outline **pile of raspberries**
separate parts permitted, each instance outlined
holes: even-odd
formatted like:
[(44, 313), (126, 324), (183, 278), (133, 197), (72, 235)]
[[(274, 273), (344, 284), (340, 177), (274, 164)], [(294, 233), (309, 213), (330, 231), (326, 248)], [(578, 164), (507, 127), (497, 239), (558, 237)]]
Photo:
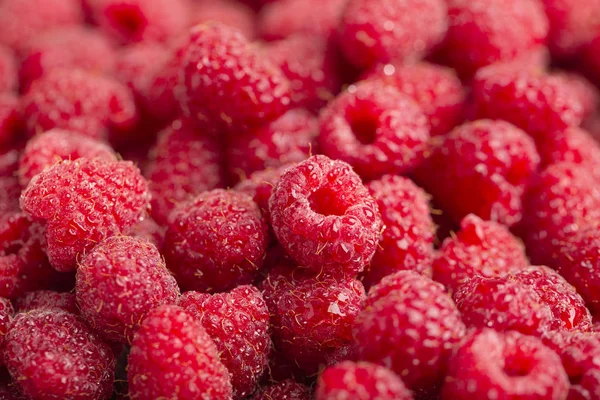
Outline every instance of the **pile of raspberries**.
[(0, 400), (600, 400), (600, 0), (0, 0)]

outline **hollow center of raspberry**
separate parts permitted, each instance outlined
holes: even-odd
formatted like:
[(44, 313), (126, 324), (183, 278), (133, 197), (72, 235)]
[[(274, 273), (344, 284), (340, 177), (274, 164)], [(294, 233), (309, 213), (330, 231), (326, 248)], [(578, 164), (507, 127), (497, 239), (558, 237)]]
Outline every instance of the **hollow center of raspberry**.
[(139, 37), (146, 26), (146, 21), (139, 9), (130, 6), (122, 5), (123, 6), (114, 7), (108, 10), (107, 11), (108, 19), (112, 21), (114, 26), (124, 35), (128, 37)]
[(332, 215), (340, 216), (344, 215), (347, 209), (346, 205), (341, 201), (338, 194), (329, 186), (323, 186), (311, 194), (309, 198), (310, 205), (312, 210), (317, 213), (325, 216)]
[(353, 112), (348, 117), (349, 123), (353, 133), (357, 140), (362, 144), (366, 145), (374, 143), (376, 139), (376, 133), (378, 125), (378, 118), (368, 113), (360, 112)]

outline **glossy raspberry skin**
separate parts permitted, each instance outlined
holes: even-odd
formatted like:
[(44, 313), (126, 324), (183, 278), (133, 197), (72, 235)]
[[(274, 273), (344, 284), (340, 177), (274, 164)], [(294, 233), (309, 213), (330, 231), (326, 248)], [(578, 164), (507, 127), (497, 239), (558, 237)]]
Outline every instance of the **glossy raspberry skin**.
[(107, 161), (117, 161), (116, 154), (110, 146), (102, 142), (98, 141), (77, 133), (59, 129), (52, 129), (29, 140), (20, 158), (18, 174), (21, 184), (25, 187), (33, 177), (48, 168), (63, 160), (75, 160), (83, 157), (88, 158), (96, 158)]
[(81, 318), (67, 312), (55, 310), (35, 310), (17, 315), (10, 329), (4, 338), (4, 361), (11, 375), (18, 383), (21, 391), (29, 398), (44, 399), (83, 399), (87, 398), (108, 399), (112, 393), (115, 364), (113, 353), (85, 324)]
[(101, 74), (111, 74), (114, 69), (116, 58), (114, 49), (109, 39), (98, 31), (80, 26), (75, 26), (51, 31), (29, 42), (23, 54), (23, 59), (19, 73), (22, 92), (26, 91), (32, 82), (38, 79), (52, 69), (61, 68), (78, 68)]
[(309, 400), (311, 392), (309, 388), (306, 386), (289, 379), (271, 385), (257, 392), (252, 398), (252, 400), (273, 400), (277, 399), (294, 400)]
[(549, 29), (548, 22), (541, 3), (537, 0), (510, 0), (500, 3), (490, 0), (447, 0), (448, 8), (449, 26), (443, 49), (444, 58), (462, 75), (468, 77), (473, 75), (478, 69), (499, 61), (511, 61), (530, 54), (545, 44)]
[(443, 284), (448, 292), (452, 293), (457, 289), (467, 280), (475, 275), (486, 277), (501, 277), (524, 269), (529, 266), (523, 245), (506, 227), (491, 221), (484, 221), (474, 215), (470, 215), (461, 220), (461, 229), (454, 235), (444, 240), (439, 252), (433, 263), (433, 279)]
[(20, 100), (17, 96), (11, 93), (0, 93), (0, 149), (10, 149), (15, 144), (14, 142), (20, 139), (22, 135), (22, 129), (24, 122), (22, 116)]
[(258, 207), (248, 196), (234, 191), (216, 189), (200, 195), (175, 209), (171, 215), (165, 239), (164, 252), (168, 267), (174, 273), (182, 290), (195, 290), (203, 292), (215, 292), (226, 291), (239, 285), (251, 283), (260, 269), (264, 260), (268, 244), (267, 227)]
[(365, 400), (375, 399), (384, 400), (412, 400), (413, 396), (398, 376), (386, 368), (378, 365), (365, 362), (358, 362), (358, 363), (347, 361), (333, 366), (326, 369), (320, 376), (317, 384), (316, 395), (316, 400), (332, 400), (344, 398), (350, 399)]
[(320, 130), (318, 140), (319, 148), (326, 156), (348, 162), (360, 176), (366, 179), (376, 179), (385, 174), (403, 174), (409, 172), (423, 160), (426, 143), (429, 138), (429, 128), (427, 120), (421, 109), (411, 98), (400, 93), (393, 88), (378, 81), (360, 83), (350, 87), (325, 107), (320, 116)]
[(317, 119), (306, 110), (296, 109), (287, 112), (277, 119), (258, 128), (250, 130), (243, 135), (237, 135), (229, 141), (226, 152), (229, 176), (237, 182), (255, 172), (270, 168), (276, 168), (285, 164), (303, 161), (313, 154), (317, 152), (316, 138), (319, 130)]
[(88, 71), (57, 69), (51, 71), (41, 78), (33, 83), (23, 98), (23, 110), (27, 122), (26, 127), (30, 136), (54, 128), (59, 128), (76, 131), (96, 139), (106, 138), (109, 131), (124, 132), (132, 128), (137, 118), (137, 113), (132, 95), (127, 88), (111, 78), (99, 76)]
[(266, 370), (271, 342), (269, 320), (269, 311), (260, 292), (254, 286), (240, 286), (227, 293), (211, 295), (191, 291), (183, 294), (179, 301), (178, 305), (201, 322), (205, 330), (215, 343), (220, 354), (222, 362), (228, 368), (235, 398), (241, 398), (252, 393), (258, 381)]
[(18, 84), (18, 67), (16, 58), (11, 49), (4, 46), (0, 45), (0, 92), (8, 92), (13, 91), (17, 88)]
[(380, 64), (375, 66), (365, 74), (365, 79), (379, 79), (392, 86), (402, 93), (412, 98), (422, 109), (429, 121), (432, 136), (445, 134), (464, 120), (466, 97), (466, 90), (452, 69), (437, 65), (422, 62), (414, 64), (403, 65), (398, 63), (394, 64)]
[(209, 1), (199, 2), (191, 5), (192, 9), (190, 19), (190, 26), (213, 21), (221, 23), (239, 30), (249, 39), (254, 39), (257, 35), (257, 28), (254, 11), (248, 7), (238, 2), (229, 0), (224, 0), (213, 2)]
[(357, 317), (354, 329), (355, 342), (360, 360), (368, 361), (385, 366), (395, 372), (409, 388), (415, 390), (433, 387), (442, 379), (445, 373), (447, 359), (453, 347), (465, 333), (465, 327), (454, 304), (441, 285), (412, 271), (400, 271), (383, 279), (379, 284), (371, 288), (362, 312)]
[(590, 133), (580, 128), (572, 127), (563, 131), (548, 135), (546, 139), (537, 145), (541, 160), (541, 165), (545, 167), (549, 165), (565, 162), (576, 164), (582, 164), (592, 169), (592, 173), (598, 175), (600, 166), (600, 145)]
[(385, 228), (382, 233), (378, 248), (370, 264), (363, 274), (363, 283), (368, 287), (379, 282), (382, 278), (399, 270), (412, 270), (431, 277), (431, 264), (434, 254), (433, 244), (434, 240), (435, 227), (429, 212), (428, 195), (410, 180), (399, 176), (385, 175), (381, 179), (371, 182), (366, 186), (377, 203)]
[(176, 36), (185, 30), (188, 24), (187, 5), (183, 0), (84, 0), (89, 8), (92, 18), (105, 33), (124, 44), (147, 41), (165, 42)]
[(79, 310), (76, 299), (75, 294), (67, 292), (62, 293), (49, 290), (38, 290), (36, 291), (31, 291), (16, 299), (15, 306), (18, 312), (29, 312), (33, 310), (43, 309), (41, 310), (57, 309), (62, 310), (74, 314), (79, 314)]
[(206, 191), (225, 186), (225, 179), (221, 151), (216, 129), (208, 124), (197, 125), (194, 121), (187, 118), (182, 118), (174, 121), (160, 133), (157, 141), (150, 153), (150, 160), (145, 172), (152, 195), (152, 215), (161, 224), (166, 223), (171, 212), (180, 204)]
[(160, 306), (149, 313), (142, 323), (134, 338), (128, 360), (129, 364), (127, 372), (131, 399), (170, 398), (187, 398), (191, 399), (208, 398), (216, 400), (231, 399), (232, 392), (228, 371), (219, 359), (217, 347), (199, 322), (181, 308), (176, 306)]
[(483, 219), (497, 221), (510, 227), (522, 218), (521, 198), (527, 183), (535, 173), (539, 163), (539, 157), (534, 142), (525, 132), (504, 121), (480, 120), (461, 125), (445, 136), (438, 139), (422, 166), (416, 172), (417, 180), (436, 200), (447, 213), (457, 222), (470, 213), (477, 215)]
[(48, 246), (47, 251), (52, 266), (60, 271), (74, 270), (79, 256), (84, 254), (105, 238), (127, 232), (137, 221), (142, 219), (147, 212), (149, 197), (147, 185), (140, 172), (131, 162), (109, 162), (96, 159), (81, 159), (73, 161), (64, 161), (35, 176), (21, 195), (21, 207), (28, 215), (46, 221)]
[(477, 398), (486, 398), (494, 393), (500, 399), (528, 399), (535, 400), (550, 399), (557, 400), (566, 398), (568, 391), (569, 381), (557, 355), (543, 344), (540, 339), (513, 332), (502, 334), (487, 328), (473, 333), (457, 350), (449, 362), (449, 373), (442, 391), (442, 400), (463, 400)]
[(376, 250), (382, 226), (382, 222), (377, 205), (360, 179), (348, 164), (338, 160), (334, 161), (324, 156), (318, 155), (310, 158), (285, 171), (273, 191), (269, 205), (273, 230), (283, 248), (301, 265), (307, 266), (315, 271), (323, 271), (338, 276), (346, 275), (351, 276), (361, 272), (371, 259)]
[(241, 32), (220, 24), (209, 24), (195, 26), (191, 32), (190, 40), (183, 59), (183, 70), (179, 77), (183, 92), (179, 98), (183, 108), (188, 114), (193, 116), (205, 114), (209, 117), (222, 122), (233, 131), (249, 126), (256, 126), (275, 119), (284, 113), (291, 103), (289, 83), (279, 68), (273, 64), (248, 42)]

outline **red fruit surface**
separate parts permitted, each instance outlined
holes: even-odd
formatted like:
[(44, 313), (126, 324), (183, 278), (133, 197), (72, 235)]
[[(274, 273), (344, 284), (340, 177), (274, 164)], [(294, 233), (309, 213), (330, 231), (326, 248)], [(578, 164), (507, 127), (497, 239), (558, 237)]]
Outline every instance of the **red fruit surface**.
[(216, 345), (223, 363), (227, 368), (229, 372), (235, 398), (241, 398), (252, 393), (258, 381), (266, 370), (271, 344), (269, 320), (269, 311), (261, 294), (255, 287), (249, 285), (236, 287), (232, 292), (212, 295), (190, 291), (183, 294), (178, 304), (202, 324), (208, 335), (212, 338)]
[(79, 309), (77, 305), (76, 297), (74, 293), (64, 292), (57, 292), (50, 290), (38, 290), (28, 292), (15, 300), (15, 306), (18, 312), (22, 312), (26, 313), (35, 310), (44, 310), (59, 309), (74, 314), (79, 314)]
[(371, 363), (346, 361), (325, 369), (318, 379), (315, 400), (331, 400), (344, 399), (369, 400), (373, 399), (386, 400), (412, 400), (413, 396), (400, 379), (400, 378), (387, 368)]
[(273, 191), (269, 206), (273, 229), (280, 243), (287, 253), (299, 263), (316, 271), (324, 271), (336, 276), (355, 275), (363, 270), (375, 253), (382, 227), (382, 223), (377, 204), (352, 168), (342, 161), (332, 160), (325, 156), (318, 155), (310, 158), (285, 171)]
[(142, 219), (147, 211), (149, 200), (147, 184), (137, 168), (130, 162), (109, 162), (96, 159), (81, 159), (73, 161), (64, 161), (35, 176), (21, 195), (21, 208), (32, 217), (45, 221), (47, 230), (46, 236), (48, 244), (47, 253), (53, 267), (60, 271), (74, 270), (78, 259), (105, 238), (127, 232), (134, 224)]
[(363, 179), (376, 179), (385, 174), (403, 174), (409, 172), (422, 162), (429, 135), (429, 126), (427, 120), (420, 107), (409, 97), (400, 93), (395, 89), (379, 81), (370, 81), (351, 86), (323, 109), (320, 118), (320, 129), (318, 141), (320, 151), (329, 157), (348, 162)]
[(529, 266), (523, 245), (506, 227), (491, 221), (484, 221), (474, 215), (470, 215), (461, 220), (461, 229), (454, 235), (444, 240), (439, 252), (433, 263), (433, 279), (443, 284), (451, 294), (467, 280), (476, 275), (487, 277), (501, 277), (524, 269)]
[(233, 131), (248, 126), (256, 126), (275, 119), (284, 113), (291, 104), (289, 83), (279, 68), (273, 64), (238, 31), (223, 24), (196, 25), (192, 30), (189, 44), (185, 50), (182, 72), (179, 77), (183, 92), (180, 97), (183, 108), (189, 115), (197, 116), (202, 119), (206, 116), (222, 122)]
[(583, 116), (586, 121), (593, 117), (600, 105), (600, 89), (584, 76), (575, 72), (558, 70), (553, 73), (553, 76), (560, 78), (569, 86), (581, 103), (583, 108)]
[(0, 149), (10, 149), (15, 144), (14, 142), (20, 139), (22, 135), (23, 121), (20, 102), (19, 98), (15, 95), (11, 93), (0, 93)]
[(595, 36), (586, 47), (585, 51), (582, 57), (585, 69), (589, 72), (596, 82), (600, 82), (600, 34), (596, 34)]
[(236, 29), (240, 31), (249, 39), (254, 39), (257, 35), (257, 25), (255, 19), (255, 14), (253, 10), (246, 6), (236, 1), (228, 0), (222, 0), (218, 1), (202, 1), (192, 4), (192, 11), (190, 17), (190, 26), (210, 22), (218, 22)]
[(445, 374), (447, 360), (453, 348), (465, 333), (465, 328), (456, 307), (441, 285), (412, 271), (400, 271), (385, 278), (370, 290), (364, 308), (357, 318), (354, 329), (355, 342), (360, 360), (368, 361), (385, 366), (395, 372), (409, 388), (415, 390), (433, 387), (442, 380)]
[(311, 397), (311, 393), (310, 388), (302, 384), (296, 382), (290, 379), (275, 383), (262, 389), (253, 396), (251, 400), (273, 400), (277, 399), (294, 400), (309, 400)]
[(12, 213), (16, 213), (20, 211), (19, 202), (19, 198), (22, 188), (17, 178), (17, 173), (19, 162), (19, 150), (11, 150), (0, 155), (0, 216)]
[(135, 225), (133, 227), (129, 233), (130, 236), (142, 238), (146, 240), (151, 243), (159, 249), (163, 248), (164, 241), (165, 231), (164, 227), (158, 224), (155, 220), (150, 217), (146, 217), (144, 220), (139, 222)]
[(13, 91), (17, 88), (18, 84), (18, 66), (16, 58), (13, 52), (10, 48), (0, 45), (0, 92), (9, 92)]
[(129, 384), (129, 394), (131, 399), (171, 398), (225, 400), (230, 399), (232, 392), (228, 371), (219, 359), (218, 351), (214, 343), (200, 323), (178, 306), (160, 306), (149, 313), (142, 323), (134, 338), (129, 356), (127, 373)]
[(589, 132), (577, 127), (571, 127), (563, 131), (548, 135), (546, 139), (538, 144), (538, 150), (540, 155), (542, 167), (563, 162), (586, 165), (595, 174), (600, 173), (598, 169), (600, 166), (600, 145)]
[(87, 398), (108, 399), (112, 393), (115, 365), (114, 357), (110, 347), (101, 341), (85, 324), (81, 318), (65, 311), (53, 309), (54, 310), (35, 310), (17, 315), (10, 329), (4, 337), (3, 358), (9, 372), (18, 385), (21, 392), (28, 398), (44, 400), (62, 399), (75, 400)]
[(264, 261), (268, 242), (267, 227), (258, 207), (250, 197), (238, 192), (216, 189), (204, 193), (176, 208), (171, 215), (165, 239), (164, 252), (168, 267), (174, 273), (182, 290), (195, 290), (203, 292), (217, 292), (226, 291), (239, 285), (251, 283), (257, 275)]
[[(13, 319), (14, 311), (13, 305), (11, 303), (9, 299), (0, 298), (0, 345), (2, 345), (4, 341), (4, 337), (10, 328)], [(1, 361), (3, 364), (3, 360), (0, 360)]]
[(449, 362), (449, 373), (442, 391), (442, 400), (461, 400), (487, 398), (494, 392), (498, 399), (526, 399), (537, 400), (548, 399), (557, 400), (566, 398), (569, 389), (569, 381), (557, 355), (542, 343), (540, 339), (513, 332), (502, 334), (489, 329), (485, 329), (473, 333), (457, 350)]

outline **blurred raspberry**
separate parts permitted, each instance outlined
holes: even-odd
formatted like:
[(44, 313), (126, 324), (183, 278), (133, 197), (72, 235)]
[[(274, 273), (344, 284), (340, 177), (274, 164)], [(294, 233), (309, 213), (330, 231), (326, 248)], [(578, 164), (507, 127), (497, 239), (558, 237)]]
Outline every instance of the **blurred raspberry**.
[(575, 92), (575, 96), (577, 97), (583, 108), (583, 115), (584, 121), (588, 120), (599, 110), (600, 102), (600, 90), (592, 82), (582, 75), (574, 72), (557, 70), (551, 74), (563, 80), (567, 86), (569, 86), (571, 90)]
[(12, 150), (0, 155), (0, 217), (12, 213), (16, 213), (20, 211), (19, 203), (19, 199), (22, 189), (17, 178), (17, 173), (19, 162), (19, 150)]
[(39, 309), (42, 310), (58, 309), (75, 314), (79, 314), (79, 309), (77, 305), (76, 298), (74, 293), (62, 293), (49, 290), (38, 290), (28, 292), (15, 300), (15, 306), (18, 312), (28, 312)]
[(584, 66), (584, 69), (586, 69), (594, 79), (596, 83), (600, 82), (600, 32), (597, 32), (593, 40), (587, 45), (584, 53), (582, 57)]
[(291, 380), (285, 380), (274, 384), (273, 384), (258, 391), (250, 400), (273, 400), (277, 399), (294, 400), (309, 400), (311, 392), (309, 387)]
[(0, 149), (9, 149), (14, 146), (16, 142), (22, 138), (22, 134), (24, 122), (21, 109), (20, 99), (15, 95), (11, 93), (0, 93)]
[(592, 137), (590, 133), (582, 129), (576, 127), (572, 127), (560, 132), (556, 132), (547, 136), (543, 141), (537, 145), (543, 167), (563, 162), (586, 165), (596, 177), (600, 172), (600, 144)]
[(4, 46), (0, 44), (0, 92), (11, 92), (16, 90), (18, 85), (18, 64), (15, 55), (11, 49)]
[(137, 237), (145, 239), (154, 245), (159, 249), (163, 248), (164, 241), (165, 229), (154, 220), (150, 217), (146, 217), (143, 221), (141, 221), (134, 225), (129, 234), (130, 236)]
[[(0, 346), (4, 343), (4, 338), (10, 327), (12, 323), (14, 313), (14, 309), (12, 304), (11, 304), (10, 300), (4, 298), (0, 298)], [(3, 360), (0, 359), (0, 365), (3, 365)]]
[(220, 23), (231, 27), (237, 29), (245, 35), (250, 40), (254, 39), (257, 35), (257, 28), (254, 11), (248, 7), (236, 1), (228, 0), (222, 0), (218, 1), (202, 1), (191, 4), (192, 9), (190, 17), (190, 26), (212, 21)]

